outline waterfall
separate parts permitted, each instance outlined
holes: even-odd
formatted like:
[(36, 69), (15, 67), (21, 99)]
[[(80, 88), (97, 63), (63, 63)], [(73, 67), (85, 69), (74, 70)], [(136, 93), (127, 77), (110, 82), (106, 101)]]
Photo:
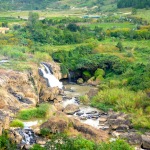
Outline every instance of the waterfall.
[(62, 83), (63, 82), (61, 82), (52, 74), (50, 70), (47, 66), (46, 64), (42, 63), (41, 66), (42, 64), (44, 68), (40, 68), (40, 69), (42, 73), (44, 78), (46, 78), (48, 82), (48, 86), (51, 87), (59, 87), (61, 90), (63, 86)]
[(68, 74), (68, 82), (71, 83), (71, 76), (69, 71)]

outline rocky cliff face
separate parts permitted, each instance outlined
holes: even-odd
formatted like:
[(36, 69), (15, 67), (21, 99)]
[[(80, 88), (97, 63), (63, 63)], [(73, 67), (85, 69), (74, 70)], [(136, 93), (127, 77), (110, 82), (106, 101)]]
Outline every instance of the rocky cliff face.
[[(55, 88), (47, 87), (46, 80), (38, 74), (38, 66), (33, 65), (31, 71), (27, 72), (19, 72), (17, 71), (0, 69), (0, 109), (5, 109), (10, 107), (14, 107), (20, 109), (23, 107), (35, 106), (39, 99), (45, 101), (57, 99), (57, 96), (60, 92), (61, 91), (57, 88)], [(53, 62), (50, 63), (47, 63), (50, 68), (52, 69), (53, 73), (56, 77), (56, 78), (61, 79), (62, 77), (60, 71), (60, 66)]]

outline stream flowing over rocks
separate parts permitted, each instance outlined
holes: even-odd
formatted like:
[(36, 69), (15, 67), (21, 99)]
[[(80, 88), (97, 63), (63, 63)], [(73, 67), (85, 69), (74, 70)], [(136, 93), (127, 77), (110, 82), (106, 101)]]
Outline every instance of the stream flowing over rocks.
[[(0, 88), (0, 135), (2, 134), (2, 130), (6, 129), (9, 130), (9, 136), (11, 140), (18, 144), (18, 149), (29, 149), (33, 144), (37, 143), (43, 145), (46, 143), (47, 139), (41, 137), (40, 129), (45, 128), (49, 128), (51, 133), (59, 133), (67, 131), (73, 136), (81, 134), (87, 139), (91, 139), (98, 142), (101, 141), (105, 141), (112, 137), (114, 139), (119, 138), (127, 139), (128, 142), (133, 145), (139, 150), (142, 148), (149, 150), (150, 148), (150, 133), (148, 132), (143, 135), (138, 134), (138, 132), (134, 129), (130, 120), (130, 116), (124, 113), (120, 112), (114, 112), (112, 109), (107, 112), (102, 111), (87, 105), (87, 106), (82, 104), (79, 99), (80, 96), (87, 94), (89, 98), (95, 95), (98, 91), (97, 87), (91, 86), (86, 86), (74, 84), (68, 84), (64, 85), (58, 80), (63, 78), (60, 72), (60, 67), (53, 62), (51, 63), (41, 63), (39, 69), (32, 68), (32, 71), (23, 73), (16, 71), (0, 69)], [(16, 128), (9, 127), (9, 122), (13, 120), (16, 114), (19, 110), (34, 107), (38, 104), (43, 102), (49, 102), (51, 105), (52, 114), (48, 120), (33, 120), (24, 122), (24, 129)]]

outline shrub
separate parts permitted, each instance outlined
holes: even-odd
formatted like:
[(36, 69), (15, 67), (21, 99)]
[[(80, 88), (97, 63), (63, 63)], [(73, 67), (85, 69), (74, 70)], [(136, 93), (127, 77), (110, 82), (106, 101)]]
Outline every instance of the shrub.
[(49, 109), (49, 105), (47, 104), (40, 104), (40, 106), (39, 107), (26, 110), (23, 110), (19, 112), (18, 117), (20, 119), (27, 120), (37, 118), (45, 118), (47, 115)]
[(43, 136), (48, 136), (50, 133), (51, 132), (50, 129), (46, 128), (42, 128), (40, 131), (40, 134)]
[(17, 120), (13, 120), (10, 124), (11, 127), (19, 127), (23, 128), (24, 126), (24, 125), (20, 120), (16, 119)]
[(86, 81), (87, 80), (91, 78), (91, 73), (88, 71), (83, 71), (83, 77)]
[(52, 61), (52, 59), (50, 55), (48, 53), (44, 52), (35, 52), (35, 56), (34, 54), (35, 59), (37, 62), (42, 61)]
[(88, 95), (84, 95), (79, 97), (80, 102), (84, 104), (88, 104), (89, 102), (89, 100)]
[(135, 149), (128, 144), (128, 143), (123, 140), (118, 139), (118, 140), (111, 142), (104, 142), (99, 145), (97, 149), (98, 150), (133, 150)]
[(135, 150), (130, 145), (123, 140), (118, 140), (111, 142), (103, 142), (99, 144), (97, 144), (94, 142), (83, 138), (79, 136), (75, 138), (69, 138), (69, 137), (65, 135), (57, 134), (58, 135), (54, 135), (51, 139), (51, 141), (47, 142), (45, 148), (48, 149), (66, 150)]
[(0, 137), (0, 149), (3, 150), (16, 150), (17, 148), (15, 144), (10, 141), (8, 137), (6, 132), (4, 132)]
[(103, 77), (105, 74), (104, 70), (99, 68), (95, 71), (94, 75), (95, 79), (103, 80), (104, 78)]

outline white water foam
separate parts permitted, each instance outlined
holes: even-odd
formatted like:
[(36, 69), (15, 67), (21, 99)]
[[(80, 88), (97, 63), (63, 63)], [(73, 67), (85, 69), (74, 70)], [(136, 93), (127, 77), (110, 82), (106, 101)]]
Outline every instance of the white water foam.
[(49, 86), (52, 87), (57, 87), (61, 89), (63, 88), (63, 86), (62, 82), (61, 82), (52, 74), (51, 73), (48, 67), (44, 64), (41, 64), (45, 67), (44, 68), (40, 68), (41, 72), (42, 70), (43, 76), (43, 77), (47, 79), (48, 81)]

